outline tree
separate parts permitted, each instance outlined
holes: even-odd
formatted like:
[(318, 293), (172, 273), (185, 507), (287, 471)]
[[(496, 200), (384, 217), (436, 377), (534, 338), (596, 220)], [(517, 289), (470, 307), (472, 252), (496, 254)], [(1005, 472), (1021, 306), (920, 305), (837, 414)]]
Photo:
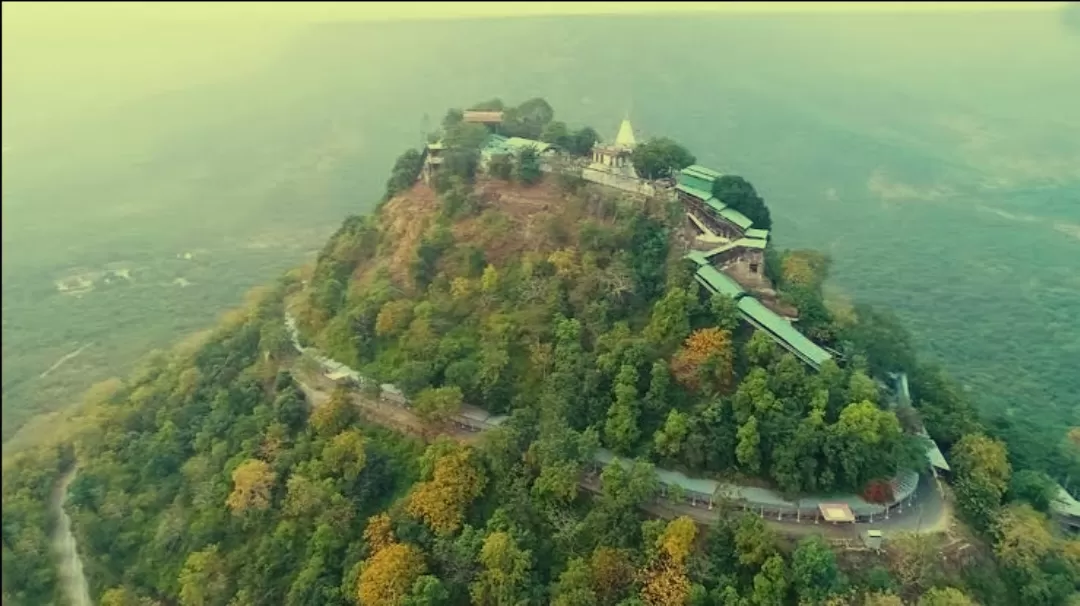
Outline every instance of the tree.
[(689, 596), (691, 588), (690, 580), (686, 575), (686, 561), (691, 551), (697, 529), (695, 523), (689, 517), (683, 516), (670, 521), (656, 540), (657, 553), (643, 575), (642, 597), (646, 604), (661, 606), (684, 604)]
[(354, 482), (363, 470), (367, 462), (366, 447), (366, 441), (359, 431), (351, 429), (337, 434), (324, 448), (322, 452), (322, 458), (329, 470), (343, 478), (348, 482)]
[(767, 528), (761, 518), (755, 515), (746, 514), (739, 518), (735, 528), (734, 537), (735, 550), (738, 554), (738, 561), (742, 566), (750, 568), (762, 566), (768, 558), (777, 552), (776, 539), (772, 531)]
[(945, 587), (943, 588), (933, 588), (921, 596), (917, 606), (976, 606), (974, 601), (957, 589), (952, 587)]
[(638, 424), (639, 409), (637, 384), (638, 380), (638, 374), (635, 367), (625, 363), (621, 368), (615, 382), (614, 389), (615, 399), (608, 412), (608, 416), (604, 428), (605, 439), (611, 447), (617, 451), (625, 453), (631, 451), (641, 433)]
[(375, 334), (380, 337), (390, 337), (398, 335), (408, 327), (413, 318), (412, 314), (414, 303), (406, 299), (398, 299), (384, 304), (377, 315), (375, 325)]
[(300, 473), (292, 473), (287, 482), (287, 491), (284, 508), (286, 514), (294, 517), (303, 518), (315, 517), (330, 498), (329, 490), (323, 483), (314, 481)]
[(506, 135), (532, 139), (538, 139), (546, 126), (553, 119), (554, 111), (548, 103), (543, 98), (534, 98), (524, 102), (518, 106), (505, 111), (501, 128)]
[(541, 141), (552, 144), (562, 149), (568, 148), (571, 140), (570, 133), (565, 122), (559, 121), (551, 121), (543, 129), (540, 138)]
[(1042, 561), (1053, 547), (1053, 537), (1046, 523), (1045, 518), (1026, 504), (1012, 506), (1004, 510), (995, 523), (993, 530), (995, 541), (994, 550), (1000, 562), (1005, 566), (1020, 573), (1027, 578), (1035, 577)]
[(761, 471), (760, 435), (756, 418), (752, 414), (737, 432), (736, 457), (739, 463), (748, 473), (755, 474)]
[(784, 561), (780, 555), (772, 555), (763, 564), (760, 572), (753, 579), (753, 592), (751, 598), (752, 603), (756, 606), (783, 606), (787, 592), (788, 586)]
[(644, 333), (645, 338), (658, 347), (664, 349), (672, 348), (687, 338), (691, 331), (689, 319), (695, 306), (695, 302), (691, 293), (684, 289), (676, 287), (668, 290), (660, 300), (654, 305), (649, 323), (646, 327)]
[(424, 520), (437, 535), (443, 536), (454, 532), (460, 527), (464, 518), (465, 509), (482, 491), (486, 481), (473, 459), (471, 450), (467, 448), (458, 448), (452, 452), (439, 457), (435, 463), (432, 480), (416, 484), (405, 507), (408, 513)]
[(663, 426), (654, 436), (654, 449), (661, 457), (675, 458), (682, 450), (689, 431), (689, 419), (687, 415), (672, 408)]
[(1038, 511), (1045, 512), (1049, 510), (1052, 501), (1056, 496), (1057, 486), (1053, 479), (1043, 472), (1030, 470), (1021, 470), (1012, 475), (1009, 488), (1009, 494), (1010, 500), (1022, 500), (1027, 502)]
[(276, 475), (272, 468), (265, 462), (257, 459), (248, 459), (239, 465), (232, 473), (234, 488), (231, 494), (227, 497), (226, 503), (233, 512), (238, 515), (250, 510), (264, 510), (269, 508), (271, 503), (271, 491), (276, 480)]
[(506, 181), (512, 180), (514, 171), (514, 162), (510, 155), (506, 154), (493, 154), (488, 163), (488, 170), (491, 175), (499, 179)]
[(867, 594), (864, 598), (863, 606), (904, 606), (903, 600), (897, 595), (889, 593), (876, 593)]
[(598, 133), (590, 127), (584, 127), (572, 133), (565, 149), (569, 153), (576, 156), (588, 156), (599, 139)]
[(391, 177), (387, 180), (385, 199), (389, 199), (398, 193), (411, 187), (418, 177), (423, 164), (423, 158), (420, 152), (414, 149), (409, 149), (397, 158), (391, 172)]
[(478, 559), (484, 568), (476, 581), (470, 585), (470, 594), (475, 605), (482, 606), (515, 606), (524, 602), (523, 597), (524, 587), (531, 565), (531, 555), (529, 551), (520, 549), (513, 537), (508, 532), (499, 531), (489, 534), (485, 540)]
[(229, 582), (226, 563), (216, 544), (203, 550), (189, 554), (178, 576), (180, 605), (185, 606), (224, 606), (229, 598)]
[(362, 565), (357, 584), (357, 596), (360, 603), (366, 606), (398, 606), (403, 603), (416, 581), (426, 571), (422, 553), (413, 546), (400, 543), (392, 543), (374, 552)]
[(592, 574), (588, 565), (583, 558), (574, 558), (568, 562), (566, 569), (560, 574), (559, 579), (553, 590), (552, 606), (597, 606), (599, 602), (593, 586)]
[(443, 142), (449, 148), (464, 150), (479, 150), (483, 147), (487, 140), (489, 135), (489, 130), (482, 124), (460, 122), (447, 129)]
[(463, 120), (463, 111), (456, 108), (450, 108), (447, 112), (442, 121), (442, 127), (445, 129), (449, 129), (462, 122)]
[(727, 205), (739, 211), (753, 222), (754, 227), (761, 229), (771, 229), (772, 224), (769, 210), (764, 201), (757, 193), (752, 185), (742, 177), (733, 175), (723, 175), (714, 181), (712, 194)]
[(463, 402), (463, 394), (461, 388), (457, 386), (450, 386), (437, 388), (427, 388), (418, 393), (413, 402), (414, 409), (419, 413), (422, 418), (428, 421), (444, 422), (460, 412)]
[(952, 465), (957, 478), (956, 491), (958, 505), (972, 523), (983, 530), (990, 525), (1003, 496), (1009, 484), (1011, 470), (1005, 445), (999, 441), (980, 434), (968, 434), (955, 444), (951, 452)]
[[(732, 297), (718, 293), (712, 295), (710, 299), (710, 311), (713, 323), (718, 328), (731, 332), (738, 328), (740, 321), (740, 317), (738, 307), (736, 302)], [(755, 332), (755, 335), (760, 333)], [(769, 340), (770, 344), (773, 342)]]
[(344, 388), (338, 388), (332, 393), (330, 398), (325, 403), (314, 408), (309, 420), (313, 428), (318, 435), (326, 437), (337, 435), (354, 423), (358, 415), (355, 406), (349, 400), (349, 392)]
[(521, 150), (517, 155), (516, 176), (517, 180), (526, 185), (531, 185), (539, 181), (542, 176), (538, 151), (534, 146), (528, 146)]
[(708, 392), (724, 392), (730, 389), (733, 376), (733, 364), (734, 354), (729, 331), (716, 328), (703, 328), (692, 333), (671, 359), (671, 368), (676, 380), (688, 388), (697, 391), (704, 390)]
[(593, 587), (600, 605), (605, 606), (612, 606), (623, 597), (633, 581), (635, 572), (629, 555), (626, 551), (608, 547), (599, 547), (593, 552), (589, 563)]
[(814, 535), (800, 541), (793, 555), (792, 562), (792, 573), (793, 585), (800, 599), (800, 603), (821, 604), (831, 596), (839, 593), (843, 587), (842, 575), (837, 565), (835, 554), (821, 537)]
[(690, 152), (670, 138), (662, 137), (651, 139), (638, 145), (632, 152), (631, 161), (638, 175), (646, 179), (656, 179), (670, 177), (674, 172), (693, 164), (696, 160)]

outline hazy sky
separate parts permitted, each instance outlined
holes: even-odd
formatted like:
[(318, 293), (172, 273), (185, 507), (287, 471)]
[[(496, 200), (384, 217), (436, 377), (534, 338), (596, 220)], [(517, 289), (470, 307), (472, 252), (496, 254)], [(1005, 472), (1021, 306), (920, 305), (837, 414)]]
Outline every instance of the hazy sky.
[(44, 16), (53, 20), (59, 14), (70, 24), (85, 23), (84, 18), (102, 18), (106, 11), (110, 19), (120, 18), (187, 19), (254, 18), (300, 20), (347, 19), (356, 20), (388, 20), (551, 15), (716, 12), (750, 12), (767, 13), (800, 11), (821, 12), (951, 11), (992, 10), (1042, 10), (1062, 6), (1064, 2), (731, 2), (409, 2), (281, 2), (148, 3), (82, 2), (77, 3), (57, 2), (53, 3), (5, 3), (3, 7), (5, 19), (12, 13), (29, 16)]

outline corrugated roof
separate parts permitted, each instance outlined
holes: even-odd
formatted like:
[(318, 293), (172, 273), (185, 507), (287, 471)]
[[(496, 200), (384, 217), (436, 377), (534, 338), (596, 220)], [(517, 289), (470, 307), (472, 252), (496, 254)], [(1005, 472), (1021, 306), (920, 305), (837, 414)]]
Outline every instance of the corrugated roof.
[(701, 165), (694, 164), (685, 168), (683, 170), (700, 173), (703, 175), (710, 177), (714, 179), (723, 176), (722, 174), (714, 170), (708, 168)]
[(503, 112), (499, 111), (467, 110), (463, 112), (463, 119), (465, 122), (476, 123), (498, 123), (502, 121), (503, 117)]
[(539, 141), (517, 137), (511, 137), (504, 142), (504, 146), (514, 151), (521, 151), (528, 147), (535, 147), (538, 153), (543, 152), (551, 148), (550, 144)]
[(708, 265), (708, 262), (706, 253), (701, 251), (692, 251), (686, 255), (686, 257), (700, 266), (703, 265)]
[(752, 226), (753, 222), (740, 212), (730, 207), (728, 207), (719, 213), (722, 217), (738, 226), (739, 228), (744, 230)]
[(747, 238), (764, 239), (762, 240), (768, 239), (770, 232), (766, 229), (751, 228), (746, 230), (745, 235)]
[(710, 192), (703, 190), (681, 183), (676, 186), (676, 189), (703, 201), (703, 202), (708, 200), (713, 197)]
[(756, 249), (764, 249), (768, 246), (765, 240), (750, 238), (740, 238), (732, 243), (733, 247), (742, 247)]
[(688, 187), (708, 193), (703, 196), (697, 196), (704, 200), (711, 197), (712, 185), (712, 180), (705, 176), (690, 172), (682, 171), (676, 175), (676, 181), (679, 185), (683, 185)]
[(705, 200), (705, 204), (716, 213), (722, 213), (727, 207), (727, 205), (718, 199), (714, 197), (710, 197), (709, 199)]
[(855, 517), (849, 505), (845, 503), (820, 503), (819, 509), (824, 519), (829, 522), (855, 522)]
[(829, 353), (803, 335), (782, 318), (752, 297), (744, 297), (738, 302), (738, 307), (745, 317), (769, 333), (782, 345), (816, 368), (832, 357)]
[(729, 296), (736, 299), (745, 294), (745, 290), (734, 280), (719, 271), (711, 265), (706, 264), (698, 269), (697, 274), (709, 289), (715, 292)]

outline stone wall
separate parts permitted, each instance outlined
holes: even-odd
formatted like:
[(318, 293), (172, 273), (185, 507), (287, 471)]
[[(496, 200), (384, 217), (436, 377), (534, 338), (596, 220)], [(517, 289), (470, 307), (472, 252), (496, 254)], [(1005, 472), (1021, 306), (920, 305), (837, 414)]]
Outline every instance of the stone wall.
[(587, 181), (610, 187), (631, 193), (648, 197), (653, 197), (656, 193), (655, 189), (649, 182), (636, 178), (602, 171), (587, 167), (582, 169), (581, 176)]

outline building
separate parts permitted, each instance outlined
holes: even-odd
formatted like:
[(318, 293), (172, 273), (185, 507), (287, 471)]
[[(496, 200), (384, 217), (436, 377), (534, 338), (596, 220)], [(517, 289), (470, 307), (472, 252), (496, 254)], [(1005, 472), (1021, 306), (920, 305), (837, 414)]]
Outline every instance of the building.
[(502, 123), (504, 116), (503, 111), (473, 110), (467, 110), (463, 112), (463, 121), (467, 123), (476, 123), (488, 125), (497, 125)]
[(507, 137), (496, 134), (491, 134), (480, 151), (480, 167), (486, 170), (492, 158), (499, 155), (505, 155), (515, 159), (523, 151), (530, 147), (535, 149), (542, 164), (556, 154), (556, 149), (553, 145), (540, 141), (516, 137)]
[(1067, 490), (1059, 485), (1057, 487), (1057, 492), (1050, 504), (1050, 509), (1051, 517), (1064, 529), (1071, 532), (1080, 532), (1080, 502), (1073, 498)]
[(609, 144), (598, 143), (594, 145), (592, 152), (592, 161), (590, 168), (637, 178), (637, 174), (634, 170), (631, 157), (636, 144), (636, 139), (629, 119), (624, 119), (621, 124), (619, 130), (613, 143)]
[(656, 196), (657, 189), (652, 183), (638, 176), (633, 166), (632, 156), (637, 144), (633, 128), (628, 118), (623, 120), (613, 143), (596, 143), (593, 147), (589, 164), (581, 170), (582, 179), (644, 197)]
[(444, 153), (446, 148), (443, 143), (441, 141), (427, 144), (424, 151), (424, 159), (421, 171), (421, 177), (424, 183), (430, 185), (434, 176), (444, 163)]

